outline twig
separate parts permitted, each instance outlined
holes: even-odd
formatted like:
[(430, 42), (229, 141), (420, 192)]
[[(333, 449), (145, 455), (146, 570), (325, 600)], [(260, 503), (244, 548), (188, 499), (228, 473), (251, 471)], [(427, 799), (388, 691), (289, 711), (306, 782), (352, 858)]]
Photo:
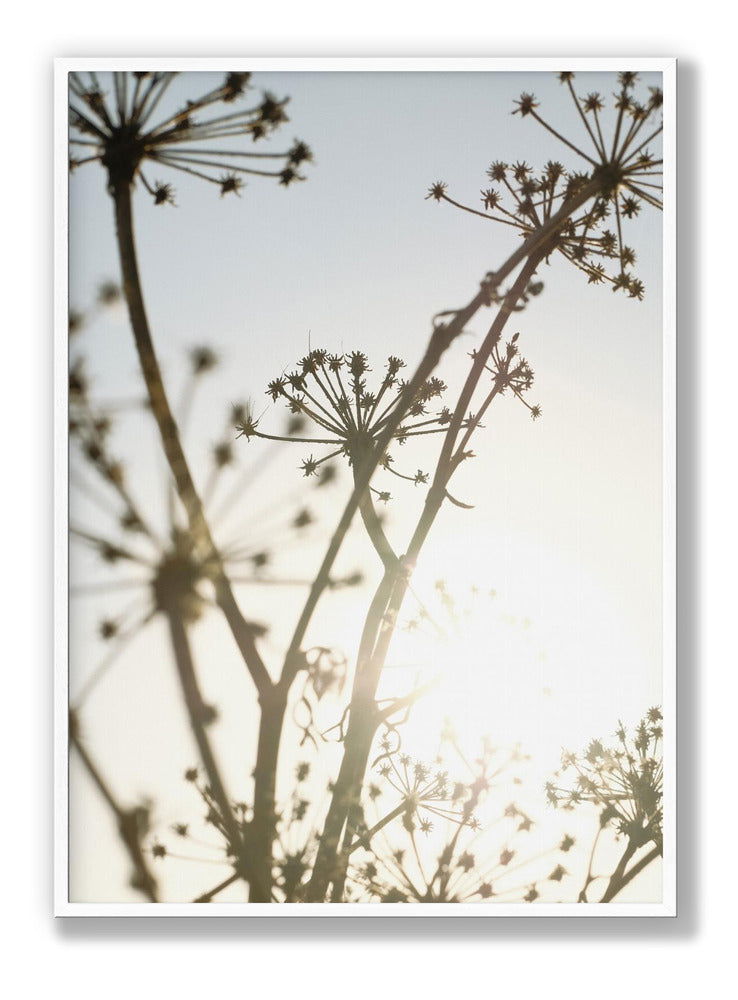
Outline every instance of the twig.
[(150, 902), (158, 902), (158, 889), (157, 882), (149, 867), (141, 844), (142, 824), (141, 810), (137, 808), (126, 809), (120, 804), (81, 740), (79, 735), (77, 716), (70, 712), (69, 723), (69, 739), (79, 755), (80, 759), (104, 800), (116, 818), (120, 837), (134, 868), (134, 875), (130, 884), (143, 893)]

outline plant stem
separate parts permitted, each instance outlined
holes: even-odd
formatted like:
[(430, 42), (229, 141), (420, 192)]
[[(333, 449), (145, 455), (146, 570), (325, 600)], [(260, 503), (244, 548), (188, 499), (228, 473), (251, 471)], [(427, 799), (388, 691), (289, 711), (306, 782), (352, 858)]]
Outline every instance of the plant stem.
[(661, 848), (656, 846), (639, 860), (630, 870), (626, 871), (627, 862), (631, 859), (636, 852), (637, 848), (629, 844), (624, 853), (615, 871), (610, 879), (606, 891), (599, 902), (605, 903), (610, 902), (642, 871), (657, 858), (661, 856)]
[(217, 600), (224, 613), (242, 656), (259, 691), (266, 690), (272, 681), (256, 647), (251, 626), (244, 618), (237, 604), (217, 550), (181, 444), (178, 428), (170, 407), (150, 331), (139, 274), (133, 227), (131, 192), (131, 182), (124, 176), (111, 177), (110, 188), (115, 207), (116, 235), (123, 281), (123, 289), (135, 342), (152, 412), (159, 430), (163, 448), (179, 496), (186, 512), (190, 529), (194, 538), (204, 549), (204, 558), (212, 563)]
[[(320, 843), (312, 877), (308, 887), (308, 901), (323, 901), (330, 882), (344, 883), (347, 856), (338, 857), (342, 832), (348, 817), (357, 806), (372, 742), (381, 717), (375, 702), (376, 691), (394, 630), (394, 625), (408, 588), (410, 575), (444, 500), (448, 482), (457, 464), (452, 459), (454, 442), (490, 352), (499, 339), (514, 306), (523, 294), (542, 256), (540, 250), (527, 261), (500, 307), (464, 385), (442, 448), (432, 486), (405, 556), (396, 567), (388, 567), (378, 588), (366, 621), (358, 656), (352, 696), (350, 721), (346, 737), (344, 755)], [(346, 837), (350, 844), (353, 831), (347, 828)]]
[(207, 733), (203, 700), (197, 679), (191, 650), (185, 626), (176, 610), (166, 612), (175, 663), (190, 724), (208, 780), (209, 791), (218, 809), (224, 833), (239, 867), (239, 874), (252, 885), (257, 882), (252, 868), (251, 859), (247, 856), (241, 831), (235, 818), (220, 770)]
[(463, 332), (466, 325), (482, 307), (490, 305), (490, 294), (516, 267), (530, 256), (537, 253), (542, 256), (561, 226), (574, 212), (598, 193), (601, 187), (601, 181), (592, 179), (575, 195), (561, 206), (541, 228), (532, 233), (498, 270), (487, 275), (479, 290), (464, 308), (452, 311), (452, 317), (448, 322), (435, 327), (425, 352), (412, 378), (405, 387), (402, 395), (376, 444), (374, 452), (355, 473), (355, 486), (332, 536), (322, 563), (312, 585), (293, 635), (283, 668), (283, 678), (295, 669), (296, 656), (321, 596), (329, 584), (331, 570), (364, 493), (369, 486), (372, 477), (416, 393), (438, 365), (444, 353)]
[(110, 788), (79, 736), (75, 714), (70, 714), (69, 731), (69, 740), (76, 750), (85, 768), (117, 820), (118, 830), (122, 842), (134, 867), (134, 876), (130, 883), (145, 895), (150, 902), (158, 903), (158, 888), (156, 879), (150, 869), (141, 844), (141, 818), (139, 809), (126, 809), (117, 801)]
[(212, 889), (193, 900), (194, 903), (207, 903), (211, 902), (213, 898), (223, 890), (240, 879), (239, 874), (235, 873), (224, 880)]
[(272, 902), (272, 853), (276, 830), (276, 775), (284, 718), (286, 712), (288, 688), (282, 685), (274, 685), (268, 696), (260, 698), (261, 713), (258, 736), (256, 762), (254, 772), (254, 791), (253, 814), (249, 836), (250, 855), (254, 881), (250, 883), (249, 902)]

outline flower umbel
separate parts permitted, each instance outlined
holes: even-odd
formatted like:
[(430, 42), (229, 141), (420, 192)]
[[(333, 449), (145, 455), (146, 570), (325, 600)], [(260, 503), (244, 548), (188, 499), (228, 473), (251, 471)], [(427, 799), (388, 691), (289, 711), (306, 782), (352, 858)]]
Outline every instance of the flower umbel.
[[(323, 464), (338, 456), (345, 456), (355, 469), (371, 455), (378, 439), (399, 408), (406, 416), (392, 436), (402, 446), (411, 437), (444, 433), (451, 416), (447, 409), (431, 412), (430, 404), (441, 396), (447, 387), (437, 376), (426, 380), (410, 401), (404, 397), (407, 383), (397, 376), (406, 363), (394, 356), (387, 359), (386, 371), (376, 392), (369, 391), (365, 375), (371, 371), (366, 355), (361, 350), (340, 355), (330, 354), (324, 349), (315, 349), (303, 358), (295, 371), (280, 376), (268, 384), (267, 393), (274, 401), (283, 400), (290, 412), (305, 417), (317, 428), (319, 436), (293, 436), (289, 438), (262, 433), (258, 427), (259, 421), (248, 413), (238, 427), (239, 436), (279, 440), (289, 440), (331, 448), (318, 459), (311, 454), (301, 465), (304, 476), (316, 475)], [(428, 475), (420, 469), (413, 474), (404, 474), (393, 468), (393, 456), (386, 452), (378, 461), (381, 467), (397, 477), (418, 485), (428, 482)], [(389, 494), (372, 490), (383, 501), (389, 500)]]
[[(527, 759), (517, 747), (505, 752), (484, 739), (478, 757), (468, 762), (449, 726), (441, 741), (450, 740), (468, 775), (465, 780), (451, 780), (445, 772), (438, 769), (444, 760), (439, 756), (434, 767), (411, 759), (391, 741), (392, 732), (382, 742), (383, 753), (376, 763), (381, 777), (401, 799), (399, 806), (370, 826), (366, 819), (370, 803), (364, 808), (364, 819), (358, 839), (365, 856), (350, 867), (348, 893), (357, 898), (393, 902), (447, 903), (528, 900), (537, 898), (541, 881), (560, 882), (567, 873), (562, 864), (547, 863), (549, 854), (557, 857), (563, 850), (559, 843), (542, 853), (532, 854), (525, 839), (535, 824), (531, 818), (513, 802), (499, 803), (519, 763)], [(497, 801), (487, 822), (480, 822), (475, 813), (494, 792)], [(366, 790), (372, 805), (382, 792), (380, 786), (369, 784)], [(491, 835), (494, 846), (487, 842)]]
[[(496, 394), (503, 395), (508, 391), (526, 407), (534, 420), (539, 418), (542, 411), (539, 405), (532, 405), (526, 400), (525, 396), (532, 386), (535, 378), (534, 373), (527, 360), (521, 356), (517, 344), (520, 335), (516, 333), (505, 345), (495, 344), (490, 355), (490, 363), (485, 366), (485, 370), (493, 376), (493, 387)], [(476, 353), (472, 352), (471, 356), (476, 358)]]
[(616, 745), (607, 747), (601, 740), (593, 740), (581, 754), (563, 753), (561, 773), (572, 769), (577, 776), (569, 788), (549, 781), (546, 790), (550, 803), (569, 810), (582, 802), (590, 802), (601, 807), (601, 825), (613, 827), (635, 845), (640, 847), (650, 842), (660, 849), (662, 844), (662, 827), (663, 763), (661, 752), (662, 731), (662, 715), (659, 708), (652, 708), (640, 722), (630, 737), (621, 723), (616, 732)]
[(251, 106), (235, 111), (225, 107), (235, 104), (251, 86), (249, 72), (229, 72), (220, 84), (172, 113), (166, 113), (153, 125), (155, 112), (178, 73), (166, 72), (115, 72), (110, 75), (111, 94), (106, 93), (96, 72), (69, 74), (71, 147), (75, 151), (70, 163), (71, 169), (93, 161), (106, 167), (111, 187), (139, 179), (157, 205), (175, 204), (172, 184), (149, 179), (143, 171), (146, 163), (184, 173), (212, 183), (222, 194), (239, 194), (248, 176), (275, 178), (283, 187), (305, 178), (296, 169), (313, 158), (309, 147), (298, 139), (284, 152), (247, 151), (231, 140), (247, 137), (254, 141), (267, 137), (289, 120), (286, 113), (287, 98), (280, 100), (267, 92)]
[[(74, 354), (69, 375), (70, 472), (76, 515), (70, 526), (71, 538), (97, 558), (90, 568), (93, 578), (72, 586), (73, 598), (115, 601), (98, 623), (97, 635), (106, 648), (99, 667), (91, 671), (75, 702), (79, 709), (103, 677), (116, 665), (130, 642), (158, 616), (174, 615), (189, 627), (201, 619), (212, 607), (212, 589), (216, 571), (216, 556), (196, 544), (195, 537), (182, 522), (169, 489), (162, 498), (163, 526), (155, 510), (143, 507), (138, 497), (141, 483), (135, 468), (114, 450), (127, 410), (138, 413), (146, 407), (141, 397), (103, 402), (97, 399), (81, 354)], [(204, 505), (218, 538), (218, 556), (236, 587), (305, 587), (311, 580), (280, 571), (279, 548), (296, 544), (320, 523), (311, 500), (305, 495), (296, 503), (288, 501), (276, 523), (273, 517), (280, 504), (271, 496), (268, 506), (253, 508), (245, 522), (236, 505), (253, 479), (253, 467), (241, 465), (232, 444), (232, 427), (246, 418), (244, 404), (232, 404), (216, 443), (203, 455), (202, 469), (198, 468)], [(176, 408), (179, 425), (184, 428), (200, 384), (218, 365), (217, 353), (206, 345), (191, 349), (181, 398)], [(323, 692), (334, 682), (329, 670), (339, 671), (326, 654), (305, 666), (315, 691)], [(329, 578), (328, 586), (333, 590), (359, 585), (362, 576), (356, 573)], [(248, 623), (254, 638), (262, 637), (267, 627), (256, 621)], [(315, 480), (311, 494), (321, 491), (331, 478), (326, 475)], [(291, 423), (286, 429), (287, 440), (294, 429)], [(321, 471), (328, 474), (333, 468), (326, 464)]]
[(565, 137), (542, 117), (535, 96), (526, 92), (518, 99), (513, 113), (534, 120), (580, 158), (582, 171), (567, 169), (559, 161), (550, 161), (538, 172), (525, 162), (493, 162), (486, 174), (495, 186), (481, 190), (482, 211), (459, 202), (448, 196), (444, 182), (436, 182), (426, 197), (447, 202), (474, 215), (509, 226), (528, 238), (541, 230), (570, 200), (580, 201), (548, 243), (586, 275), (590, 284), (610, 283), (614, 291), (623, 290), (632, 298), (643, 298), (644, 284), (631, 273), (636, 254), (624, 241), (623, 221), (637, 216), (643, 204), (662, 209), (662, 158), (648, 148), (662, 133), (661, 109), (663, 98), (660, 88), (649, 88), (649, 95), (640, 103), (634, 96), (637, 74), (619, 73), (611, 133), (606, 135), (604, 116), (605, 102), (600, 94), (576, 95), (573, 72), (560, 73), (560, 82), (568, 88), (580, 122), (585, 126), (587, 142), (578, 145)]

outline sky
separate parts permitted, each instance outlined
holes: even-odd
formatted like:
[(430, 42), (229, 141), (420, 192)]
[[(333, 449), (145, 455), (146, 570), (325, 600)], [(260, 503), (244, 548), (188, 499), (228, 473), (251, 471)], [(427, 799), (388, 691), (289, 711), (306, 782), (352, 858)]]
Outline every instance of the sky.
[[(439, 675), (439, 687), (415, 712), (404, 734), (418, 756), (431, 752), (447, 713), (471, 742), (487, 731), (502, 743), (520, 742), (534, 755), (532, 781), (537, 788), (558, 763), (560, 751), (613, 733), (619, 718), (631, 725), (662, 697), (661, 594), (662, 375), (661, 218), (649, 209), (629, 224), (627, 241), (638, 253), (637, 272), (647, 287), (643, 303), (592, 285), (563, 259), (540, 268), (545, 291), (509, 324), (537, 375), (532, 397), (544, 410), (536, 423), (515, 400), (494, 407), (475, 441), (476, 456), (454, 479), (454, 492), (474, 509), (444, 508), (412, 582), (419, 599), (430, 604), (440, 578), (471, 612), (463, 632), (444, 643), (401, 634), (392, 652), (387, 690)], [(145, 191), (136, 190), (134, 208), (145, 296), (168, 387), (176, 401), (186, 383), (187, 351), (203, 343), (216, 348), (223, 364), (203, 385), (186, 421), (185, 436), (195, 470), (203, 469), (205, 452), (221, 435), (231, 403), (250, 398), (266, 430), (279, 431), (284, 418), (263, 395), (268, 382), (312, 348), (366, 351), (377, 376), (387, 355), (400, 354), (411, 369), (423, 353), (434, 314), (469, 301), (483, 276), (518, 246), (509, 230), (425, 198), (429, 185), (442, 179), (453, 197), (476, 207), (491, 161), (560, 159), (575, 170), (584, 165), (532, 121), (510, 114), (521, 91), (534, 91), (546, 116), (580, 138), (577, 114), (555, 76), (541, 73), (360, 73), (295, 72), (255, 74), (253, 87), (290, 97), (290, 122), (269, 143), (284, 150), (298, 136), (315, 151), (304, 182), (286, 189), (254, 177), (237, 199), (182, 174), (147, 172), (176, 187), (176, 206), (154, 207)], [(180, 775), (194, 757), (166, 650), (164, 629), (155, 621), (129, 648), (91, 697), (83, 717), (88, 739), (124, 797), (152, 796), (163, 828), (198, 808)], [(254, 531), (254, 520), (276, 538), (274, 572), (309, 578), (319, 562), (330, 522), (349, 490), (346, 476), (320, 498), (321, 521), (298, 546), (285, 542), (284, 525), (307, 487), (299, 470), (306, 446), (238, 442), (238, 460), (253, 473), (218, 532)], [(248, 787), (245, 766), (253, 739), (253, 693), (220, 621), (206, 620), (192, 639), (203, 662), (203, 684), (222, 714), (217, 736), (231, 784)], [(118, 278), (111, 204), (101, 170), (95, 164), (75, 171), (70, 184), (70, 305), (85, 310), (103, 280)], [(126, 871), (109, 819), (83, 775), (73, 768), (71, 800), (71, 886), (78, 899), (120, 899)], [(122, 306), (97, 312), (71, 344), (72, 357), (82, 353), (99, 398), (120, 401), (140, 395), (136, 357)], [(350, 660), (379, 565), (354, 530), (339, 565), (365, 571), (366, 586), (325, 601), (307, 639), (341, 645)], [(148, 418), (126, 411), (114, 438), (144, 509), (165, 525), (165, 476)], [(134, 595), (114, 593), (71, 600), (70, 686), (73, 698), (106, 653), (95, 635), (96, 622)], [(264, 653), (273, 669), (299, 612), (303, 590), (244, 587), (239, 592), (250, 612), (273, 625)], [(400, 552), (422, 505), (422, 489), (392, 481), (387, 531)], [(438, 370), (453, 395), (492, 316), (480, 312)], [(172, 107), (210, 88), (210, 74), (183, 74), (167, 95)], [(202, 865), (181, 865), (170, 889), (184, 899), (202, 887)], [(71, 584), (104, 579), (89, 555), (72, 548)], [(104, 524), (104, 511), (72, 491), (71, 517), (87, 525)], [(578, 75), (577, 92), (614, 90), (610, 75)], [(413, 468), (431, 463), (432, 449), (425, 444), (407, 461)], [(294, 746), (285, 754), (284, 781), (301, 752)], [(327, 726), (341, 713), (335, 704), (325, 708)], [(639, 892), (659, 892), (655, 874)], [(328, 773), (337, 748), (327, 747)]]

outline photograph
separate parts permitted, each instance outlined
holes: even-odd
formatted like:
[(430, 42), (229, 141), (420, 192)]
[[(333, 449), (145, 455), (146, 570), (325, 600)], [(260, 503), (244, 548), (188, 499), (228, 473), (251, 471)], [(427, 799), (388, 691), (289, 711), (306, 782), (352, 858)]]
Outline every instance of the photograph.
[(667, 58), (86, 58), (55, 59), (55, 867), (55, 913), (72, 916), (675, 916), (676, 904), (676, 59)]

